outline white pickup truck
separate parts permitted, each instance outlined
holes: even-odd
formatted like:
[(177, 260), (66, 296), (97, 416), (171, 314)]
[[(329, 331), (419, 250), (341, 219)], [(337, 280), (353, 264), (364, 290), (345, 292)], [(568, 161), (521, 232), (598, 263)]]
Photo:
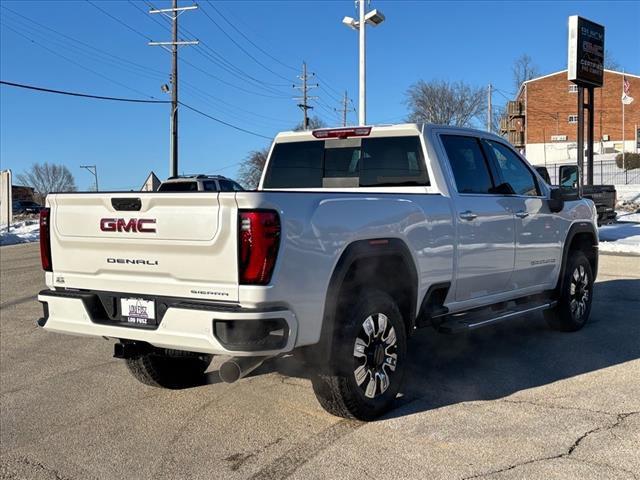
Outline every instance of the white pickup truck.
[(220, 369), (222, 380), (234, 382), (271, 357), (298, 353), (310, 366), (312, 385), (321, 405), (334, 415), (371, 420), (390, 408), (401, 387), (407, 360), (407, 338), (416, 328), (430, 326), (443, 333), (457, 333), (542, 310), (552, 328), (564, 331), (580, 330), (589, 316), (598, 261), (595, 206), (591, 200), (578, 199), (575, 192), (551, 188), (504, 139), (481, 131), (431, 125), (408, 124), (281, 133), (276, 137), (257, 191), (219, 192), (135, 192), (50, 194), (41, 215), (41, 251), (48, 289), (38, 294), (45, 311), (38, 325), (49, 331), (116, 339), (115, 356), (124, 359), (131, 372), (144, 383), (173, 389), (201, 382), (213, 355), (229, 356)]

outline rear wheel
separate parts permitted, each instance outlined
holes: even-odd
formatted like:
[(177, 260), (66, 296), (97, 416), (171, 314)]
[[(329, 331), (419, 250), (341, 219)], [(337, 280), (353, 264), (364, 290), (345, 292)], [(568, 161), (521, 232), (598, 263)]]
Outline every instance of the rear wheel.
[(136, 379), (142, 383), (152, 386), (173, 389), (187, 388), (203, 384), (205, 379), (204, 374), (212, 359), (212, 355), (200, 354), (193, 354), (186, 352), (172, 352), (171, 355), (162, 351), (155, 351), (132, 358), (126, 359), (127, 368)]
[(362, 420), (372, 420), (390, 409), (401, 387), (405, 366), (407, 342), (404, 322), (396, 303), (388, 294), (376, 289), (362, 294), (357, 304), (344, 313), (344, 318), (337, 318), (334, 340), (333, 356), (330, 360), (330, 371), (326, 373), (315, 373), (312, 377), (312, 383), (315, 394), (323, 408), (333, 415)]
[(545, 317), (549, 325), (556, 330), (569, 332), (581, 329), (586, 323), (590, 315), (593, 292), (593, 277), (590, 263), (582, 251), (575, 251), (570, 253), (563, 279), (562, 287), (556, 307), (545, 312)]

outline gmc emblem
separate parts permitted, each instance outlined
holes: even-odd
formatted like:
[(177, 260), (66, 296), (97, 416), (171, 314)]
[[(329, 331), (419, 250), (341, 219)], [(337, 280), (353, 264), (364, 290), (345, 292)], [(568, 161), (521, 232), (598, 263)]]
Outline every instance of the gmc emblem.
[(156, 219), (140, 219), (130, 218), (128, 221), (122, 218), (117, 219), (115, 218), (102, 218), (100, 221), (100, 230), (104, 232), (123, 232), (146, 233), (156, 233), (155, 223), (156, 225)]

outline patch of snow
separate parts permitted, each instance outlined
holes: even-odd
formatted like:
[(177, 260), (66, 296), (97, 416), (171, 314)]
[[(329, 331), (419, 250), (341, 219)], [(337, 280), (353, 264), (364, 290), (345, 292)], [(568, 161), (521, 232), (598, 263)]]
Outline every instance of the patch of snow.
[(617, 217), (617, 221), (620, 222), (633, 222), (640, 223), (640, 212), (636, 213), (631, 212), (622, 210), (618, 210), (616, 211)]
[(39, 220), (26, 220), (12, 224), (10, 229), (5, 225), (0, 228), (0, 246), (39, 241)]
[(640, 213), (633, 213), (618, 211), (618, 223), (614, 224), (601, 226), (599, 229), (599, 250), (605, 252), (628, 253), (633, 253), (640, 254)]

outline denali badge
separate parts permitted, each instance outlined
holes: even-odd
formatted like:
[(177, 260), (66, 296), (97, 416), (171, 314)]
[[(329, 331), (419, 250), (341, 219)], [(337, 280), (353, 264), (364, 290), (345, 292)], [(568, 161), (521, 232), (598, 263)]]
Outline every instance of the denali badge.
[(158, 265), (158, 260), (135, 259), (113, 258), (107, 258), (107, 263), (129, 264), (138, 265)]
[(106, 232), (121, 232), (156, 233), (155, 223), (156, 225), (156, 219), (138, 219), (132, 218), (127, 221), (122, 218), (117, 219), (115, 218), (102, 218), (100, 221), (100, 230)]

